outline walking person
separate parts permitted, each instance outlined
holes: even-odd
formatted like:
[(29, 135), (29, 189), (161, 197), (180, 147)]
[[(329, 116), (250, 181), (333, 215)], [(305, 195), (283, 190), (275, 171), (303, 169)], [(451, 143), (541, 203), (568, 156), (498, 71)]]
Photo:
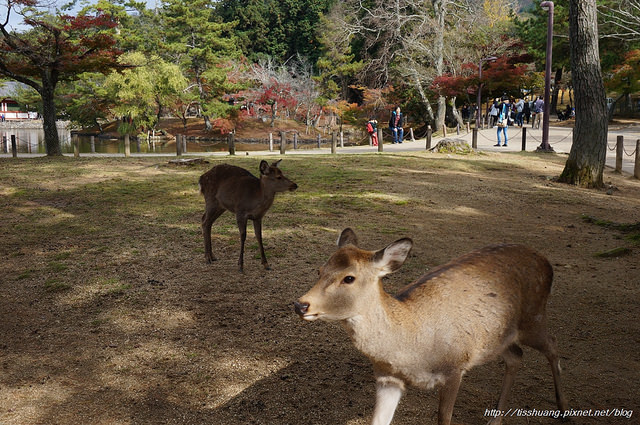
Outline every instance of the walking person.
[(498, 109), (499, 104), (498, 99), (497, 97), (492, 104), (489, 112), (490, 118), (490, 125), (492, 129), (496, 124), (499, 112)]
[[(528, 125), (530, 123), (531, 111), (530, 102), (527, 100), (525, 100), (523, 108), (523, 119), (527, 121), (526, 122)], [(524, 121), (523, 124), (521, 125), (524, 125)]]
[(503, 147), (507, 147), (508, 137), (507, 131), (509, 124), (511, 111), (511, 107), (509, 99), (507, 96), (502, 96), (502, 102), (499, 104), (498, 109), (499, 111), (497, 121), (497, 144), (493, 146), (497, 147), (501, 146), (501, 131), (504, 136), (504, 142)]
[(403, 132), (404, 118), (400, 106), (396, 106), (395, 110), (392, 112), (391, 117), (389, 123), (389, 129), (391, 130), (393, 142), (394, 144), (398, 143), (402, 143), (403, 139), (404, 131)]
[(521, 127), (523, 126), (523, 122), (524, 108), (525, 103), (523, 99), (521, 98), (515, 103), (516, 115), (515, 120), (515, 124)]
[(544, 113), (544, 102), (541, 97), (542, 96), (538, 96), (537, 100), (535, 101), (533, 106), (534, 118), (532, 124), (532, 128), (534, 128), (539, 129)]

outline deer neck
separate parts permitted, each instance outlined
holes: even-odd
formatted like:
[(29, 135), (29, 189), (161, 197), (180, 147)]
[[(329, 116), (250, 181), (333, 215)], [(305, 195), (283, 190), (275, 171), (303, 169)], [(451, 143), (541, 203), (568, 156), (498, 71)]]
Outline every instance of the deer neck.
[(359, 314), (342, 322), (343, 326), (352, 339), (357, 348), (371, 358), (384, 358), (392, 353), (406, 338), (407, 331), (405, 322), (408, 315), (407, 306), (384, 291), (380, 282), (374, 297), (366, 305), (366, 309)]
[(261, 200), (267, 202), (273, 202), (273, 200), (275, 196), (276, 191), (272, 189), (269, 185), (265, 183), (265, 179), (261, 177), (260, 182), (260, 195), (259, 195)]

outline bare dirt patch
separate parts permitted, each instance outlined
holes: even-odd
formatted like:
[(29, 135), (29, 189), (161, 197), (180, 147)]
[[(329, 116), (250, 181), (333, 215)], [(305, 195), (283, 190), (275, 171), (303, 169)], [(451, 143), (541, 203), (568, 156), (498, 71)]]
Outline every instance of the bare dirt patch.
[[(314, 284), (318, 269), (333, 251), (338, 231), (348, 226), (357, 230), (364, 248), (375, 249), (406, 235), (414, 238), (414, 250), (402, 269), (385, 280), (385, 288), (391, 293), (430, 268), (473, 249), (497, 242), (522, 242), (544, 253), (554, 266), (555, 278), (549, 305), (550, 329), (557, 337), (562, 357), (564, 388), (572, 409), (591, 411), (591, 416), (573, 418), (574, 424), (632, 424), (640, 414), (640, 358), (637, 347), (640, 342), (640, 245), (619, 228), (598, 224), (583, 217), (625, 224), (640, 222), (640, 181), (606, 171), (606, 181), (616, 188), (611, 194), (554, 183), (566, 157), (558, 155), (494, 154), (460, 156), (426, 153), (398, 155), (286, 156), (280, 167), (299, 185), (298, 191), (279, 196), (265, 218), (263, 234), (272, 271), (263, 271), (254, 238), (249, 234), (244, 275), (236, 272), (239, 241), (234, 218), (227, 212), (214, 225), (214, 252), (220, 260), (211, 265), (205, 264), (199, 225), (204, 203), (197, 191), (197, 177), (219, 160), (257, 171), (260, 157), (209, 159), (213, 164), (188, 167), (169, 166), (163, 159), (0, 159), (0, 203), (2, 215), (0, 250), (0, 424), (14, 424), (368, 424), (374, 404), (374, 382), (371, 367), (338, 325), (300, 322), (291, 304)], [(454, 412), (454, 421), (467, 424), (486, 423), (485, 410), (496, 406), (504, 366), (498, 361), (473, 370), (464, 379)], [(544, 412), (555, 409), (551, 375), (546, 359), (533, 350), (525, 350), (525, 363), (516, 380), (510, 407)], [(436, 423), (437, 393), (410, 388), (400, 405), (393, 424)], [(592, 413), (603, 408), (633, 410), (633, 417), (595, 418)], [(505, 424), (552, 424), (554, 419), (536, 416), (506, 418)], [(628, 247), (627, 255), (601, 258), (598, 253)]]

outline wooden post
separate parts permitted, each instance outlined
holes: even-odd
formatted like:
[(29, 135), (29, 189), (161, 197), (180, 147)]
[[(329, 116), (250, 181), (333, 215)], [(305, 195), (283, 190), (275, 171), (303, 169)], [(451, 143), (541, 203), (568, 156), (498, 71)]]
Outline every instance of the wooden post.
[(634, 174), (635, 178), (640, 179), (640, 139), (637, 139), (636, 144), (635, 155)]
[(273, 150), (273, 134), (271, 133), (269, 133), (269, 151), (272, 152)]
[(430, 150), (431, 149), (432, 135), (432, 129), (430, 125), (429, 124), (427, 128), (426, 141), (426, 150)]
[(16, 137), (15, 135), (11, 135), (11, 141), (12, 157), (16, 158), (17, 156), (17, 148)]
[(184, 135), (182, 135), (182, 151), (183, 153), (187, 153), (187, 138), (186, 134)]
[(344, 135), (343, 131), (340, 131), (340, 147), (343, 148), (344, 148)]
[(616, 154), (616, 162), (615, 171), (619, 173), (623, 172), (622, 171), (622, 165), (624, 149), (623, 140), (624, 142), (624, 136), (620, 135), (618, 137), (617, 135)]
[(181, 136), (179, 133), (177, 136), (176, 134), (176, 150), (177, 156), (181, 156), (182, 155), (182, 151)]
[(460, 125), (458, 124), (456, 124), (456, 134), (459, 135), (460, 135)]
[(446, 124), (444, 124), (442, 129), (443, 131), (443, 138), (446, 138), (447, 136), (447, 129)]
[(77, 134), (73, 136), (74, 155), (76, 158), (80, 156), (79, 149), (79, 138)]
[(95, 153), (95, 136), (93, 135), (91, 136), (90, 137), (90, 143), (91, 153)]
[(335, 130), (332, 132), (331, 147), (331, 153), (334, 154), (336, 153), (337, 143), (337, 134)]
[(470, 124), (468, 121), (466, 124), (466, 133), (468, 134), (470, 131)]
[(319, 133), (317, 136), (317, 147), (320, 148), (321, 146), (321, 136)]
[(378, 152), (383, 152), (383, 133), (382, 128), (378, 127), (377, 131), (378, 135)]
[(285, 131), (281, 131), (280, 134), (280, 154), (284, 155), (286, 150), (286, 133)]
[(474, 127), (473, 129), (472, 138), (472, 147), (473, 149), (477, 149), (478, 131), (478, 129)]
[(234, 131), (230, 131), (227, 136), (228, 148), (229, 154), (232, 155), (236, 155), (235, 139), (234, 135), (235, 137)]
[(525, 126), (523, 126), (522, 129), (522, 145), (521, 149), (522, 151), (526, 151), (526, 134), (527, 130)]
[(294, 150), (298, 149), (298, 134), (299, 133), (295, 132), (293, 134), (293, 146)]
[(412, 142), (415, 142), (414, 132), (412, 126), (410, 129), (410, 137)]
[(125, 153), (124, 151), (125, 157), (130, 157), (130, 136), (128, 133), (124, 135), (124, 147)]

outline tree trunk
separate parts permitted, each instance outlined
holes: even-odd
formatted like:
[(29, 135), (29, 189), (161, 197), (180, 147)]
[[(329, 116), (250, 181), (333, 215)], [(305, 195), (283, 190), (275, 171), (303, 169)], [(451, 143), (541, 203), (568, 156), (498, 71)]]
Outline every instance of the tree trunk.
[[(434, 63), (436, 75), (442, 75), (444, 71), (444, 40), (445, 22), (447, 1), (443, 0), (434, 0), (433, 5), (434, 13), (437, 24), (435, 30), (435, 36), (433, 48), (434, 54)], [(435, 120), (436, 129), (441, 129), (445, 123), (446, 113), (446, 100), (444, 96), (439, 96), (437, 103), (437, 110)]]
[(439, 96), (437, 102), (437, 110), (435, 120), (436, 129), (441, 129), (445, 125), (446, 111), (446, 98), (443, 96)]
[(275, 122), (277, 114), (278, 107), (278, 103), (277, 100), (271, 105), (271, 120), (270, 127), (275, 127)]
[(44, 79), (40, 94), (42, 101), (42, 112), (44, 136), (46, 151), (48, 156), (62, 156), (62, 154), (59, 137), (56, 124), (56, 111), (54, 99), (55, 84), (50, 83)]
[(449, 100), (449, 104), (451, 108), (451, 113), (455, 122), (460, 128), (464, 128), (464, 122), (457, 108), (456, 107), (456, 96), (454, 96), (450, 99)]
[(553, 91), (551, 96), (550, 113), (554, 115), (557, 114), (557, 106), (563, 71), (562, 66), (556, 70), (554, 82), (554, 86)]
[(422, 83), (421, 83), (417, 73), (414, 75), (415, 86), (417, 89), (424, 107), (425, 105), (426, 113), (425, 122), (429, 125), (433, 126), (435, 122), (434, 119), (434, 115), (432, 107), (430, 102), (424, 90)]
[(569, 37), (571, 48), (571, 56), (572, 80), (575, 92), (576, 120), (573, 135), (573, 143), (569, 156), (559, 180), (568, 183), (586, 187), (603, 188), (603, 172), (606, 158), (608, 123), (605, 89), (603, 83), (599, 57), (596, 0), (570, 0), (569, 19)]

